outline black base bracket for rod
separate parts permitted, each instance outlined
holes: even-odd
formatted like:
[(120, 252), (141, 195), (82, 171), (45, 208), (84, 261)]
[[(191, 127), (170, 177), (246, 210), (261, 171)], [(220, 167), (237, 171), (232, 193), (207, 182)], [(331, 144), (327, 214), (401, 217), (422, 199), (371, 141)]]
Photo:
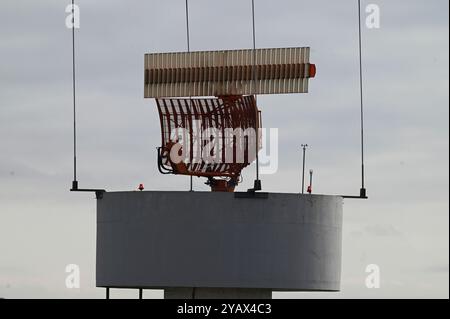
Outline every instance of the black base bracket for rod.
[(367, 193), (365, 188), (361, 188), (360, 191), (360, 197), (363, 198), (367, 198)]
[(369, 199), (368, 197), (354, 196), (348, 195), (345, 195), (341, 196), (342, 198), (347, 199), (365, 199), (363, 200)]
[(102, 199), (103, 197), (103, 193), (107, 192), (106, 191), (105, 189), (84, 189), (78, 188), (78, 181), (73, 181), (72, 184), (72, 188), (69, 190), (72, 192), (94, 192), (96, 195), (96, 199)]
[(258, 179), (254, 181), (254, 188), (250, 189), (249, 188), (247, 192), (252, 193), (253, 193), (257, 191), (261, 191), (262, 189), (262, 187), (261, 180)]
[(358, 196), (353, 196), (343, 195), (342, 197), (345, 199), (368, 199), (367, 192), (365, 188), (361, 188), (360, 191), (360, 195)]

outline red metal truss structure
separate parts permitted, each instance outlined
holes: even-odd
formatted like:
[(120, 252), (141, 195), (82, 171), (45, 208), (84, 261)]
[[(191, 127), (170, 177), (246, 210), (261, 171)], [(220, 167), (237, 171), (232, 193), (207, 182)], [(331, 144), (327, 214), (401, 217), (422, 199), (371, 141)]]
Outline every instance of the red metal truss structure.
[(240, 179), (241, 171), (255, 160), (256, 154), (262, 146), (259, 139), (260, 117), (254, 96), (229, 95), (215, 98), (156, 98), (160, 118), (162, 142), (158, 154), (158, 166), (161, 173), (206, 177), (213, 191), (233, 191)]

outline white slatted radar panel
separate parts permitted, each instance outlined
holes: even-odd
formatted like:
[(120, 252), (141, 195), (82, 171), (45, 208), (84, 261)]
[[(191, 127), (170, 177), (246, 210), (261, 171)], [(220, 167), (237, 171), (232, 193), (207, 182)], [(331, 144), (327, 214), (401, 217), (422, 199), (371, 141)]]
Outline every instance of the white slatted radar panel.
[(250, 49), (240, 50), (167, 53), (145, 54), (145, 91), (144, 96), (148, 98), (169, 97), (209, 96), (234, 95), (268, 94), (307, 93), (309, 78), (314, 77), (316, 70), (315, 65), (309, 62), (310, 48), (299, 48)]

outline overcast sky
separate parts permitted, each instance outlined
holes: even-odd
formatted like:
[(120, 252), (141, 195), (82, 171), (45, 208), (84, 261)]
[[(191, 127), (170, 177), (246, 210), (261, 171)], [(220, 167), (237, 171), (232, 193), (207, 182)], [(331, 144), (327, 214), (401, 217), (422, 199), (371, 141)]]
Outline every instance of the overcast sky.
[[(376, 0), (362, 2), (379, 4), (381, 11), (381, 29), (364, 29), (364, 56), (366, 93), (367, 175), (368, 201), (345, 201), (344, 212), (342, 291), (334, 294), (278, 293), (273, 296), (290, 298), (333, 297), (344, 298), (449, 297), (449, 153), (448, 0)], [(95, 288), (95, 250), (96, 204), (93, 194), (69, 193), (72, 176), (71, 34), (65, 25), (67, 0), (1, 0), (0, 5), (0, 298), (104, 298), (104, 290)], [(140, 182), (149, 190), (188, 190), (189, 180), (185, 177), (160, 175), (157, 170), (155, 148), (160, 142), (160, 127), (154, 100), (143, 98), (143, 62), (144, 52), (186, 51), (184, 0), (146, 1), (78, 0), (81, 11), (81, 27), (77, 32), (78, 125), (79, 129), (78, 167), (80, 187), (100, 187), (109, 190), (134, 190)], [(312, 48), (311, 61), (317, 65), (318, 74), (310, 83), (310, 93), (299, 95), (265, 96), (259, 98), (264, 126), (279, 129), (279, 168), (277, 174), (262, 177), (264, 191), (298, 192), (300, 188), (300, 144), (309, 143), (307, 167), (315, 170), (315, 192), (326, 194), (357, 194), (360, 186), (359, 149), (359, 109), (356, 0), (256, 0), (257, 48), (307, 46)], [(251, 0), (191, 0), (191, 50), (251, 48)], [(81, 288), (72, 290), (65, 288), (65, 265), (78, 264), (81, 270)], [(381, 270), (381, 289), (367, 289), (365, 285), (367, 264), (378, 264)], [(244, 182), (238, 189), (247, 190), (254, 180), (254, 169), (244, 170)], [(112, 291), (112, 297), (137, 297), (136, 292)], [(145, 297), (162, 297), (162, 291), (146, 291)], [(208, 190), (201, 180), (195, 179), (195, 190)]]

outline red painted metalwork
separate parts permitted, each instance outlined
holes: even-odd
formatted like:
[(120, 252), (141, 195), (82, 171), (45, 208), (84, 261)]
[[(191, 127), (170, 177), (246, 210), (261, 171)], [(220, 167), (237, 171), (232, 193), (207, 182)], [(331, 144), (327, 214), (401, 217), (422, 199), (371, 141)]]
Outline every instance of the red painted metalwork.
[(261, 148), (259, 132), (260, 124), (260, 116), (254, 96), (229, 95), (212, 98), (156, 98), (160, 119), (162, 140), (158, 161), (159, 169), (163, 173), (195, 176), (208, 178), (207, 184), (211, 186), (213, 191), (222, 191), (233, 192), (235, 186), (239, 183), (242, 169), (251, 164), (256, 158), (256, 154)]

